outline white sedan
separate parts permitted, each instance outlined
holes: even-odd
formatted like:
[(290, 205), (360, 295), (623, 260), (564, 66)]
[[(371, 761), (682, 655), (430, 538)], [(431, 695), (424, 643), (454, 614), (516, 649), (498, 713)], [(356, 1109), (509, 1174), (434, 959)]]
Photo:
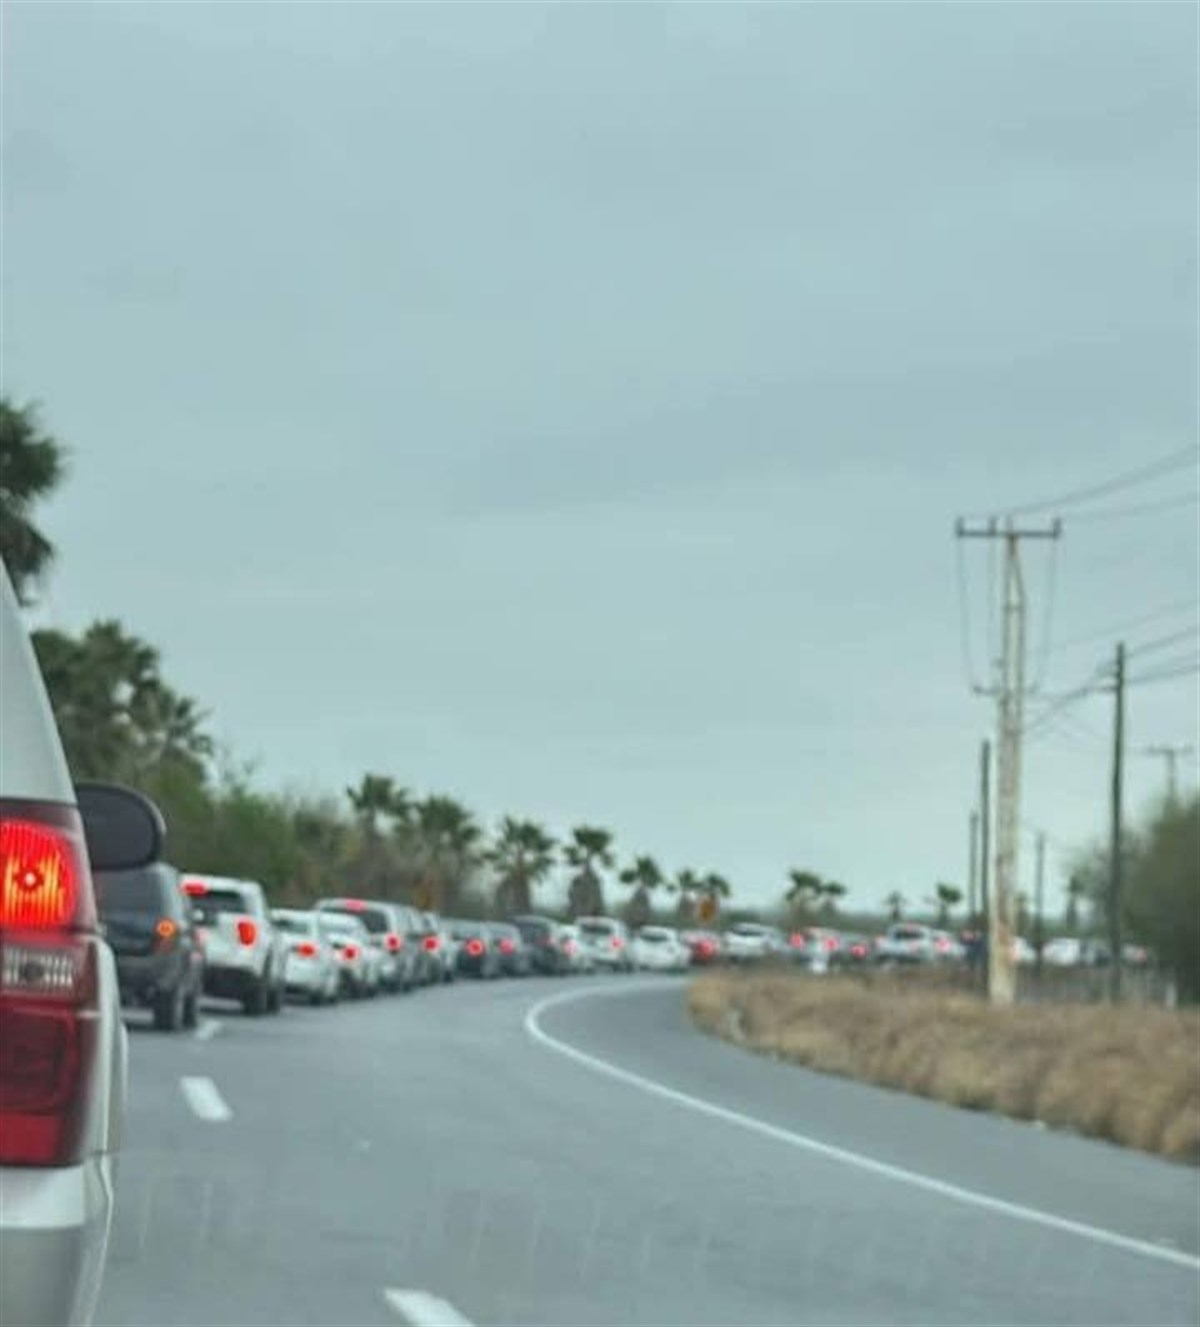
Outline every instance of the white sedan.
[(632, 942), (632, 956), (635, 967), (641, 970), (653, 971), (678, 972), (686, 970), (690, 962), (690, 951), (673, 928), (662, 926), (644, 926), (636, 933)]
[(338, 953), (331, 940), (322, 930), (316, 912), (288, 909), (275, 909), (271, 914), (276, 927), (285, 934), (289, 945), (285, 965), (285, 986), (288, 993), (305, 997), (313, 1004), (331, 1003), (339, 998), (341, 989), (340, 963)]

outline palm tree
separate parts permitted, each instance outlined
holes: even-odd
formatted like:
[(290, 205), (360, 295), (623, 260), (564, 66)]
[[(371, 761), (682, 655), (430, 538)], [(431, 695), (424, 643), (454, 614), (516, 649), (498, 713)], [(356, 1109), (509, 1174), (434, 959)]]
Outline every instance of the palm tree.
[(821, 884), (820, 891), (822, 901), (821, 906), (823, 914), (829, 918), (833, 918), (836, 914), (837, 905), (839, 900), (845, 897), (848, 891), (845, 885), (835, 881), (826, 881)]
[(500, 916), (528, 912), (532, 905), (532, 887), (546, 876), (554, 864), (555, 839), (541, 826), (535, 822), (505, 817), (501, 823), (500, 833), (484, 858), (498, 874), (495, 907)]
[(937, 926), (943, 930), (949, 926), (949, 915), (952, 909), (962, 901), (963, 895), (962, 890), (956, 886), (940, 882), (936, 886)]
[(405, 804), (407, 795), (398, 790), (391, 777), (373, 774), (365, 774), (357, 788), (346, 788), (346, 794), (364, 831), (369, 838), (379, 837), (381, 817), (392, 817), (397, 806)]
[(54, 556), (54, 546), (32, 522), (31, 513), (36, 503), (50, 495), (65, 473), (63, 449), (55, 439), (43, 431), (33, 404), (17, 408), (8, 397), (0, 397), (0, 556), (8, 570), (21, 603), (30, 603), (29, 590), (45, 572)]
[(583, 825), (573, 828), (571, 841), (565, 845), (564, 853), (566, 861), (575, 871), (569, 885), (569, 909), (572, 917), (603, 914), (604, 902), (600, 869), (611, 869), (615, 863), (612, 848), (613, 835), (611, 831), (596, 826)]
[(700, 906), (704, 921), (709, 922), (715, 920), (721, 901), (731, 896), (732, 888), (728, 880), (718, 873), (709, 871), (703, 878), (700, 884), (701, 901)]
[(793, 869), (788, 872), (791, 885), (785, 896), (785, 900), (792, 910), (797, 924), (803, 924), (808, 921), (813, 908), (822, 895), (824, 886), (820, 876), (813, 872), (806, 870)]
[(902, 920), (904, 911), (907, 905), (907, 899), (898, 891), (894, 890), (884, 898), (884, 903), (888, 910), (891, 922), (898, 922)]
[(665, 876), (657, 863), (650, 855), (638, 855), (631, 866), (620, 872), (619, 878), (621, 883), (632, 886), (634, 891), (627, 908), (628, 920), (632, 926), (646, 925), (651, 915), (651, 896), (654, 890), (665, 884)]
[(442, 911), (457, 902), (465, 885), (479, 861), (482, 832), (472, 813), (456, 799), (448, 796), (431, 795), (412, 805), (410, 816), (401, 823), (397, 836), (408, 857), (415, 876), (416, 902), (424, 908)]
[(690, 868), (684, 868), (677, 873), (673, 881), (668, 882), (667, 888), (678, 895), (677, 913), (680, 921), (691, 921), (695, 915), (697, 899), (701, 892), (703, 883), (700, 877)]

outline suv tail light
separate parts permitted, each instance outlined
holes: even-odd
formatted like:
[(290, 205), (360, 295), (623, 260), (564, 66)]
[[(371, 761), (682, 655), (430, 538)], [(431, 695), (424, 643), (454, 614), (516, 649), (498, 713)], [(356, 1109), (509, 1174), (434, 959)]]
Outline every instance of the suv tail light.
[(294, 951), (299, 957), (310, 958), (316, 957), (318, 952), (316, 944), (311, 941), (303, 941), (294, 946)]
[(345, 945), (342, 952), (344, 957), (348, 960), (354, 960), (358, 958), (360, 953), (359, 947), (355, 943), (350, 943)]
[(439, 948), (439, 938), (435, 935), (427, 935), (423, 941), (423, 948), (429, 952), (436, 952)]
[(403, 947), (404, 941), (402, 936), (393, 932), (389, 932), (385, 938), (385, 944), (388, 951), (392, 953), (398, 953)]
[(611, 947), (614, 950), (620, 950), (623, 946), (623, 940), (618, 936), (613, 936), (610, 941)]
[(472, 938), (467, 941), (465, 947), (467, 954), (473, 957), (480, 957), (484, 952), (485, 946), (481, 940), (477, 938)]
[(258, 934), (258, 927), (253, 920), (246, 918), (241, 918), (237, 920), (236, 928), (239, 941), (243, 946), (251, 946), (255, 944)]
[(73, 807), (41, 803), (0, 804), (0, 1165), (63, 1166), (79, 1161), (85, 1132), (97, 1037), (97, 939), (90, 932), (97, 920), (79, 814)]
[(515, 952), (515, 944), (511, 938), (505, 937), (499, 941), (499, 950), (506, 955)]

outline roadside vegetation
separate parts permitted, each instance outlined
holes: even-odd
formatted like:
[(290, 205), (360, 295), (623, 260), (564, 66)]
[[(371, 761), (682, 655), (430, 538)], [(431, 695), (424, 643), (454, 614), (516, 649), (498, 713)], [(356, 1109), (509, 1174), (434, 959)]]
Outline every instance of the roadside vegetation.
[(791, 971), (712, 971), (695, 978), (687, 994), (690, 1012), (699, 1028), (749, 1049), (819, 1071), (862, 1080), (974, 1110), (989, 1111), (1067, 1129), (1180, 1160), (1200, 1163), (1200, 1010), (1072, 1005), (993, 1007), (976, 996), (948, 989), (935, 972), (817, 977)]

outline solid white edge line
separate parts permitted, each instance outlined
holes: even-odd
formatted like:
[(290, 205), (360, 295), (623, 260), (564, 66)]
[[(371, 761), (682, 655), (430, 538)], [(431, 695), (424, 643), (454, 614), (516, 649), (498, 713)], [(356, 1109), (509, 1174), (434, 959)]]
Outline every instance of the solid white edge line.
[(413, 1327), (473, 1327), (472, 1323), (445, 1300), (421, 1290), (385, 1288), (383, 1292), (384, 1302)]
[(194, 1034), (195, 1039), (201, 1041), (211, 1040), (221, 1030), (222, 1026), (221, 1021), (214, 1019), (204, 1019), (196, 1030)]
[(589, 998), (632, 994), (642, 987), (568, 992), (537, 1001), (526, 1013), (523, 1026), (530, 1037), (541, 1045), (598, 1072), (671, 1102), (800, 1149), (971, 1206), (1158, 1260), (1195, 1272), (1200, 1271), (1199, 1257), (991, 1196), (834, 1146), (682, 1092), (582, 1051), (546, 1033), (538, 1021), (551, 1008)]
[(185, 1076), (180, 1079), (180, 1086), (184, 1097), (191, 1109), (199, 1118), (211, 1122), (225, 1122), (232, 1118), (233, 1112), (223, 1099), (211, 1078)]

